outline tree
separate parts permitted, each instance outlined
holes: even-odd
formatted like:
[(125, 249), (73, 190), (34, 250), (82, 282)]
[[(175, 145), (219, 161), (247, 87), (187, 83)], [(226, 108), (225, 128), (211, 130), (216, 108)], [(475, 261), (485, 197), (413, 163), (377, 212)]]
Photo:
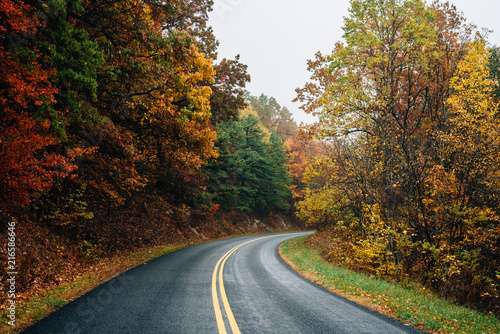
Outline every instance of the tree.
[(282, 107), (276, 100), (274, 97), (270, 97), (270, 98), (263, 94), (257, 98), (253, 96), (248, 95), (248, 100), (253, 109), (257, 112), (260, 120), (265, 127), (279, 135), (284, 142), (288, 137), (293, 137), (297, 135), (297, 124), (293, 121), (291, 112), (286, 107)]
[[(435, 237), (440, 248), (435, 251), (437, 262), (430, 271), (437, 282), (459, 282), (468, 286), (468, 290), (459, 292), (459, 288), (448, 287), (462, 302), (476, 298), (476, 304), (491, 307), (500, 293), (493, 283), (499, 278), (497, 274), (500, 236), (499, 222), (500, 176), (499, 164), (500, 148), (499, 134), (500, 129), (499, 106), (495, 94), (496, 84), (492, 79), (488, 66), (491, 56), (483, 39), (479, 36), (471, 45), (466, 55), (458, 64), (456, 72), (450, 82), (451, 94), (446, 103), (449, 109), (447, 126), (444, 130), (438, 131), (438, 137), (441, 141), (443, 162), (435, 166), (426, 183), (430, 190), (430, 194), (424, 202), (430, 216), (435, 222)], [(443, 274), (442, 263), (447, 263)]]
[(228, 121), (217, 124), (217, 140), (216, 147), (218, 154), (218, 158), (209, 162), (205, 168), (205, 173), (208, 185), (208, 191), (213, 198), (213, 202), (218, 205), (225, 211), (230, 211), (238, 206), (239, 196), (239, 189), (235, 179), (242, 171), (244, 164), (239, 154), (239, 149), (244, 143), (244, 138), (240, 123), (236, 121)]
[(286, 140), (284, 144), (286, 156), (288, 160), (287, 165), (290, 175), (292, 179), (292, 184), (291, 188), (294, 198), (302, 199), (304, 195), (305, 184), (303, 181), (306, 168), (307, 158), (302, 144), (297, 138), (293, 138), (293, 137)]
[(298, 205), (299, 215), (314, 225), (330, 228), (337, 239), (335, 246), (346, 249), (344, 256), (336, 253), (331, 256), (341, 262), (350, 257), (349, 265), (357, 269), (380, 274), (410, 274), (442, 293), (465, 302), (478, 295), (477, 305), (492, 305), (491, 295), (499, 295), (494, 282), (498, 279), (487, 262), (494, 263), (490, 254), (498, 254), (498, 170), (498, 110), (494, 79), (496, 74), (487, 67), (495, 68), (495, 55), (491, 56), (481, 40), (472, 43), (474, 27), (465, 25), (465, 19), (451, 6), (436, 3), (429, 7), (422, 1), (368, 1), (351, 1), (350, 15), (344, 21), (344, 44), (338, 43), (330, 56), (317, 55), (317, 59), (309, 63), (315, 82), (298, 91), (298, 100), (302, 101), (304, 110), (318, 114), (321, 121), (308, 129), (316, 138), (330, 142), (328, 157), (308, 167), (306, 196)]
[[(467, 43), (468, 29), (462, 27), (463, 19), (447, 6), (432, 8), (421, 1), (392, 1), (353, 1), (343, 28), (346, 45), (337, 44), (332, 56), (326, 57), (319, 54), (316, 61), (310, 63), (317, 84), (312, 84), (299, 91), (298, 99), (304, 102), (303, 109), (320, 115), (320, 122), (311, 129), (318, 138), (332, 140), (340, 151), (336, 155), (345, 162), (344, 167), (353, 178), (348, 184), (352, 192), (359, 194), (361, 200), (370, 204), (378, 204), (387, 222), (403, 220), (408, 222), (421, 239), (434, 244), (433, 227), (423, 204), (425, 198), (424, 181), (436, 161), (440, 159), (437, 145), (428, 134), (443, 126), (447, 118), (445, 104), (448, 93), (445, 88), (452, 75), (460, 54)], [(360, 159), (364, 166), (362, 170), (358, 168)]]
[(454, 189), (448, 203), (448, 212), (454, 215), (450, 217), (440, 217), (442, 221), (449, 223), (449, 244), (453, 245), (458, 240), (466, 240), (468, 232), (477, 230), (473, 222), (488, 221), (495, 226), (499, 219), (495, 213), (500, 197), (499, 178), (500, 174), (499, 165), (500, 148), (499, 133), (500, 129), (499, 108), (494, 95), (495, 83), (491, 80), (488, 65), (490, 54), (485, 45), (484, 41), (480, 39), (474, 42), (466, 56), (459, 62), (457, 71), (450, 84), (452, 93), (447, 102), (450, 108), (448, 128), (441, 135), (445, 149), (445, 158), (444, 167), (450, 176)]
[(239, 62), (239, 54), (235, 60), (230, 60), (224, 59), (219, 63), (215, 65), (215, 81), (211, 86), (212, 90), (211, 103), (211, 107), (212, 119), (214, 123), (224, 122), (230, 120), (236, 120), (238, 116), (238, 112), (246, 106), (244, 86), (250, 81), (250, 76), (246, 73), (247, 66)]
[[(55, 96), (56, 102), (53, 109), (49, 109), (45, 111), (47, 117), (51, 119), (54, 130), (63, 141), (69, 141), (66, 127), (77, 127), (69, 132), (81, 138), (81, 129), (97, 121), (97, 113), (91, 104), (97, 100), (98, 72), (104, 61), (103, 55), (100, 51), (96, 42), (90, 41), (87, 32), (83, 29), (74, 27), (71, 23), (72, 18), (82, 14), (83, 10), (80, 0), (68, 0), (66, 1), (50, 1), (40, 6), (39, 11), (45, 22), (44, 27), (39, 30), (35, 39), (37, 47), (44, 56), (43, 59), (45, 68), (51, 66), (57, 70), (51, 78), (53, 85), (58, 88), (58, 92)], [(67, 111), (64, 113), (57, 113), (54, 109)], [(77, 145), (75, 142), (68, 145)]]
[(273, 132), (270, 137), (269, 154), (268, 152), (271, 162), (271, 166), (274, 167), (270, 176), (270, 181), (266, 193), (267, 197), (266, 201), (268, 206), (273, 210), (281, 211), (285, 211), (289, 209), (290, 205), (286, 200), (292, 198), (292, 193), (290, 189), (291, 183), (291, 177), (288, 168), (288, 159), (285, 153), (283, 142), (279, 135)]
[[(354, 179), (351, 185), (357, 188), (352, 190), (370, 203), (379, 203), (387, 220), (391, 221), (404, 206), (401, 192), (410, 192), (408, 200), (417, 195), (420, 175), (416, 172), (430, 163), (426, 160), (418, 159), (425, 147), (420, 140), (427, 130), (430, 111), (426, 100), (430, 98), (428, 83), (433, 64), (438, 60), (439, 53), (436, 49), (438, 38), (434, 25), (436, 14), (421, 1), (351, 1), (350, 16), (345, 19), (343, 30), (346, 45), (338, 44), (333, 54), (326, 59), (327, 65), (313, 64), (320, 73), (325, 73), (326, 78), (319, 80), (325, 91), (307, 90), (317, 95), (304, 108), (313, 106), (321, 118), (315, 134), (320, 138), (328, 138), (338, 142), (337, 148), (341, 150), (339, 156), (345, 159), (345, 166)], [(362, 159), (368, 163), (366, 170), (358, 170), (356, 163), (360, 159), (351, 153), (363, 154)]]
[(152, 15), (159, 23), (164, 33), (169, 34), (173, 31), (182, 31), (191, 37), (201, 53), (214, 61), (213, 65), (216, 71), (214, 78), (214, 82), (207, 82), (210, 86), (212, 90), (211, 102), (212, 122), (217, 123), (237, 118), (238, 114), (238, 110), (243, 108), (246, 104), (243, 97), (245, 84), (250, 81), (250, 77), (247, 72), (247, 66), (239, 62), (239, 55), (233, 60), (223, 58), (220, 62), (216, 62), (218, 42), (213, 34), (212, 28), (208, 26), (208, 15), (213, 6), (213, 0), (198, 0), (194, 1), (182, 0), (175, 0), (165, 3), (154, 1), (148, 1), (152, 10)]
[(208, 58), (216, 59), (216, 50), (219, 44), (214, 35), (212, 28), (208, 26), (208, 16), (213, 7), (213, 0), (171, 0), (167, 2), (163, 2), (155, 0), (148, 0), (147, 3), (151, 11), (151, 17), (155, 18), (156, 23), (164, 33), (169, 33), (173, 31), (183, 31), (193, 38), (196, 42), (198, 49)]
[(290, 177), (286, 165), (287, 161), (281, 140), (275, 133), (270, 134), (269, 143), (265, 138), (265, 134), (259, 126), (259, 121), (255, 116), (242, 117), (240, 121), (231, 121), (218, 124), (218, 142), (216, 146), (219, 153), (219, 159), (207, 165), (208, 189), (213, 195), (213, 201), (225, 210), (256, 211), (262, 213), (269, 213), (275, 211), (286, 211), (289, 207), (287, 200), (291, 198), (291, 193), (288, 188), (290, 184)]
[(495, 96), (498, 98), (496, 99), (500, 98), (500, 48), (496, 46), (495, 46), (490, 49), (490, 57), (488, 65), (490, 71), (491, 77), (491, 78), (495, 83), (496, 87), (495, 92)]
[(2, 190), (0, 197), (0, 210), (10, 212), (16, 208), (25, 206), (52, 185), (54, 177), (67, 175), (75, 167), (70, 165), (70, 158), (54, 153), (47, 153), (47, 148), (58, 143), (50, 131), (51, 123), (46, 117), (40, 116), (39, 111), (49, 107), (56, 102), (54, 96), (58, 91), (51, 83), (49, 79), (55, 73), (54, 69), (43, 69), (39, 61), (40, 53), (24, 37), (37, 31), (42, 25), (37, 16), (34, 8), (22, 2), (4, 0), (0, 1), (0, 58), (2, 65), (0, 69), (0, 174), (0, 182)]

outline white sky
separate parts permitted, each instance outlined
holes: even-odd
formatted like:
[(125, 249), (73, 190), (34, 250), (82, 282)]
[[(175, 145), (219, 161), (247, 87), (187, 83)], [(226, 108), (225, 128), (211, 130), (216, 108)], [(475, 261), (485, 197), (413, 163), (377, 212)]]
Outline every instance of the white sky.
[[(278, 103), (291, 111), (296, 122), (310, 123), (314, 121), (313, 117), (301, 111), (298, 103), (291, 103), (296, 96), (295, 89), (309, 81), (310, 74), (307, 70), (307, 60), (312, 59), (317, 51), (329, 54), (336, 42), (341, 40), (342, 33), (343, 17), (348, 14), (349, 0), (214, 0), (214, 10), (210, 15), (209, 24), (213, 27), (215, 35), (219, 42), (219, 59), (226, 58), (234, 59), (237, 54), (241, 56), (240, 61), (248, 66), (248, 71), (253, 81), (246, 86), (252, 95), (258, 96), (262, 93), (275, 97)], [(451, 0), (464, 14), (469, 22), (494, 31), (489, 38), (490, 43), (500, 46), (500, 0)]]

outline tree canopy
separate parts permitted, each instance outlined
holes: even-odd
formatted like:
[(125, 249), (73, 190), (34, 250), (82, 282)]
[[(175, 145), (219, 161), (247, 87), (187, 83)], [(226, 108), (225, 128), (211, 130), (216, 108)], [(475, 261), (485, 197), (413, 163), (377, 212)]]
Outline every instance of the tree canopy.
[[(320, 121), (307, 129), (312, 136), (327, 142), (328, 152), (311, 162), (305, 174), (306, 186), (304, 200), (298, 203), (298, 214), (313, 226), (334, 231), (344, 250), (332, 252), (332, 258), (341, 263), (352, 258), (351, 266), (374, 273), (403, 277), (410, 274), (432, 287), (464, 302), (474, 299), (476, 305), (491, 308), (499, 291), (492, 282), (498, 282), (498, 274), (495, 270), (500, 238), (498, 203), (498, 115), (497, 74), (498, 66), (495, 47), (490, 52), (485, 40), (451, 5), (435, 3), (430, 5), (420, 0), (391, 0), (383, 1), (353, 0), (343, 26), (345, 41), (337, 43), (330, 55), (317, 54), (316, 59), (309, 62), (312, 82), (296, 92), (303, 109), (319, 116)], [(467, 291), (458, 289), (457, 284), (469, 286)]]

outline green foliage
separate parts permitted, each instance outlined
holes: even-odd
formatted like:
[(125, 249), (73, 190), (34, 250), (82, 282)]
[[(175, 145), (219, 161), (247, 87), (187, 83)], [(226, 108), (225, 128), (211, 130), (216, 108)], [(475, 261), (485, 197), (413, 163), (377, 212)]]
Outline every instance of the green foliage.
[(497, 99), (500, 98), (500, 48), (497, 46), (490, 48), (490, 56), (488, 64), (488, 67), (491, 75), (491, 79), (495, 82), (495, 95)]
[(217, 147), (219, 154), (219, 159), (207, 166), (208, 183), (210, 192), (214, 193), (214, 202), (220, 205), (226, 211), (234, 209), (244, 211), (257, 211), (263, 213), (288, 210), (289, 206), (287, 201), (291, 196), (291, 191), (287, 188), (290, 184), (290, 178), (286, 165), (287, 161), (281, 140), (275, 133), (271, 134), (270, 141), (266, 143), (264, 134), (258, 125), (258, 119), (253, 116), (247, 116), (238, 121), (230, 121), (218, 125), (218, 140)]
[(36, 45), (46, 56), (47, 66), (53, 67), (56, 71), (52, 79), (54, 86), (58, 88), (57, 102), (54, 108), (67, 111), (61, 115), (51, 111), (52, 123), (60, 137), (67, 139), (65, 126), (84, 125), (96, 117), (95, 110), (92, 110), (91, 103), (97, 100), (98, 72), (104, 62), (104, 58), (96, 42), (90, 40), (86, 31), (75, 27), (70, 22), (70, 18), (81, 15), (84, 10), (79, 0), (70, 0), (66, 1), (47, 1), (41, 8), (41, 13), (46, 19), (45, 25), (39, 32)]

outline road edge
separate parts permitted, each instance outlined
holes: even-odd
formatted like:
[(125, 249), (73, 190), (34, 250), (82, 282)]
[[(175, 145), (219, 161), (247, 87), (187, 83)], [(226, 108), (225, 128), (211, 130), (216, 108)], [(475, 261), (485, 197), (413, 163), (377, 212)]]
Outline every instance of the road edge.
[(401, 319), (397, 317), (395, 313), (384, 308), (384, 305), (372, 303), (368, 297), (355, 296), (333, 287), (326, 287), (320, 279), (313, 273), (301, 270), (299, 270), (295, 264), (289, 259), (285, 255), (282, 250), (282, 244), (287, 241), (292, 240), (290, 239), (282, 242), (279, 246), (277, 251), (281, 259), (291, 270), (304, 279), (328, 291), (337, 297), (345, 300), (359, 308), (361, 308), (378, 317), (383, 319), (400, 328), (405, 330), (409, 333), (414, 334), (422, 334), (427, 333), (431, 334), (433, 332), (427, 332), (406, 323)]

